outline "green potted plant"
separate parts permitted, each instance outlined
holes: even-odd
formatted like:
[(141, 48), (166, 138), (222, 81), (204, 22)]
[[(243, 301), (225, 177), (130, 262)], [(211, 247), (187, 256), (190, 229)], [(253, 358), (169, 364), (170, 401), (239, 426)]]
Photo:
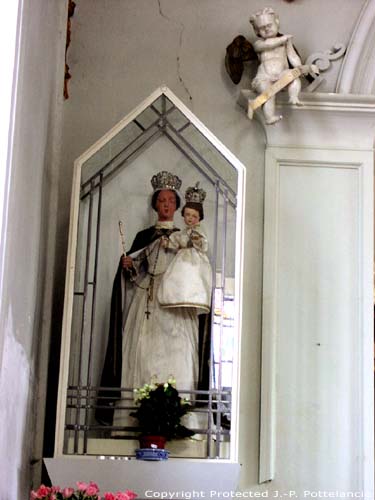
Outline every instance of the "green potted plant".
[(165, 442), (172, 439), (190, 437), (195, 433), (181, 424), (181, 418), (190, 410), (190, 404), (185, 400), (180, 397), (175, 385), (175, 380), (171, 378), (165, 383), (153, 382), (146, 384), (141, 388), (135, 390), (138, 409), (130, 414), (138, 420), (140, 435), (140, 448), (164, 448)]

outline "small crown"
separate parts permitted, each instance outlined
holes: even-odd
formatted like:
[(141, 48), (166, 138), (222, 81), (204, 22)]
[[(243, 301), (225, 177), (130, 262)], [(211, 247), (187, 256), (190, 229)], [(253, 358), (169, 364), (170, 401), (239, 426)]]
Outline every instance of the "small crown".
[(158, 190), (168, 189), (176, 191), (180, 189), (182, 182), (178, 176), (166, 171), (162, 171), (152, 177), (151, 182), (154, 191), (160, 191)]
[(203, 189), (199, 188), (199, 182), (197, 182), (195, 186), (187, 188), (187, 189), (185, 193), (185, 198), (186, 202), (191, 202), (200, 203), (202, 204), (206, 197), (206, 193)]

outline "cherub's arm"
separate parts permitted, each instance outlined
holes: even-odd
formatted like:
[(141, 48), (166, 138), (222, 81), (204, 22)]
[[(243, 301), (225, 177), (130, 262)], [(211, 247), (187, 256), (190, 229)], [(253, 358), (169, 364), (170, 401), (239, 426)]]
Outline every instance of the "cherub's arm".
[(292, 38), (292, 35), (283, 35), (279, 37), (268, 38), (266, 39), (258, 38), (253, 44), (254, 49), (257, 53), (273, 49), (286, 44), (288, 40)]
[(293, 67), (297, 67), (302, 65), (302, 62), (293, 45), (291, 40), (290, 38), (287, 42), (286, 46), (287, 56), (289, 61), (292, 66)]

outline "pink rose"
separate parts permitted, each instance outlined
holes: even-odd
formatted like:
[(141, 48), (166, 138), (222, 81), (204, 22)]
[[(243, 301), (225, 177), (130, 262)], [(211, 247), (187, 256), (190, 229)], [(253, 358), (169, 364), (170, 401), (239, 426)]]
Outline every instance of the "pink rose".
[(74, 489), (70, 487), (67, 487), (63, 489), (62, 492), (64, 498), (69, 498), (73, 495), (74, 491)]
[(89, 482), (91, 483), (87, 486), (86, 493), (87, 496), (92, 496), (96, 495), (99, 491), (99, 489), (96, 483), (92, 482)]
[(133, 498), (128, 495), (128, 491), (124, 491), (126, 492), (117, 492), (116, 495), (115, 500), (130, 500)]
[(51, 490), (52, 489), (42, 484), (39, 488), (36, 493), (37, 494), (36, 498), (42, 499), (43, 497), (48, 496)]
[(113, 493), (109, 492), (108, 492), (104, 494), (104, 500), (115, 500), (115, 495)]
[(134, 500), (137, 496), (134, 492), (130, 490), (126, 490), (125, 492), (117, 492), (116, 495), (116, 500)]
[(84, 482), (76, 482), (78, 491), (85, 492), (88, 486), (88, 484)]
[(33, 490), (32, 490), (30, 494), (30, 500), (35, 500), (39, 498), (37, 492)]

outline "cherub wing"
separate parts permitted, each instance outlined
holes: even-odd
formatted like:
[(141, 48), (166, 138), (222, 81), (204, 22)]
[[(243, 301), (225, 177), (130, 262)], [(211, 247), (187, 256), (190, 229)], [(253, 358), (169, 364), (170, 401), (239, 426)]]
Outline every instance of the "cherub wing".
[(243, 63), (249, 61), (258, 59), (251, 43), (242, 35), (238, 35), (231, 43), (226, 49), (225, 64), (226, 70), (232, 81), (237, 85), (240, 81), (243, 73), (244, 67)]
[[(257, 60), (257, 55), (251, 43), (242, 35), (238, 35), (226, 48), (225, 65), (226, 70), (234, 84), (238, 84), (241, 80), (244, 68), (244, 62)], [(310, 84), (315, 79), (309, 74), (305, 75), (304, 76)], [(298, 56), (299, 54), (294, 44), (293, 46)], [(278, 32), (278, 36), (282, 36), (282, 34)]]

